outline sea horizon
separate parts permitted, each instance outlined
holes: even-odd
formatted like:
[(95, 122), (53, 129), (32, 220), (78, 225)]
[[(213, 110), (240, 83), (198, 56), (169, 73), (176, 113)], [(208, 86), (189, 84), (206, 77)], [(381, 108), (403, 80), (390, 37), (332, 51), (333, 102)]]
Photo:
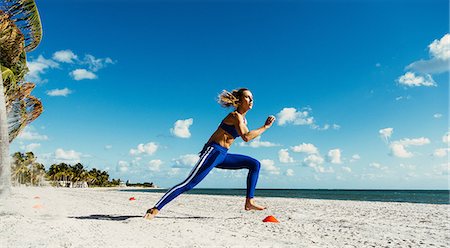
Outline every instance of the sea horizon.
[[(404, 190), (394, 189), (270, 189), (264, 188), (266, 189), (257, 189), (255, 193), (255, 197), (272, 197), (293, 198), (316, 199), (339, 200), (367, 201), (390, 202), (405, 202), (412, 203), (435, 204), (450, 204), (450, 190), (446, 189), (428, 190), (412, 190), (408, 189)], [(238, 188), (197, 188), (184, 193), (186, 194), (217, 195), (240, 196), (245, 196), (246, 189)], [(155, 188), (129, 189), (123, 188), (118, 191), (139, 192), (164, 193), (168, 190), (165, 188)]]
[[(369, 191), (373, 190), (388, 191), (392, 190), (395, 191), (399, 190), (399, 191), (403, 190), (408, 191), (449, 191), (450, 194), (450, 188), (444, 189), (429, 189), (417, 188), (413, 189), (401, 188), (396, 189), (382, 188), (373, 189), (365, 188), (312, 188), (258, 188), (255, 190), (365, 190)], [(192, 190), (199, 189), (228, 189), (245, 190), (245, 188), (237, 188), (217, 187), (199, 187)], [(152, 189), (151, 187), (131, 186), (126, 186), (130, 188), (136, 187), (139, 188), (147, 188)], [(153, 189), (169, 189), (171, 188), (161, 187), (157, 187)]]

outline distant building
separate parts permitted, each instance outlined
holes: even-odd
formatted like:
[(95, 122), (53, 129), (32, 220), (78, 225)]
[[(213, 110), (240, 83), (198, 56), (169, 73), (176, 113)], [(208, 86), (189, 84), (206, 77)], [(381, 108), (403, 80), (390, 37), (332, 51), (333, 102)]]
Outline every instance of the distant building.
[(75, 182), (69, 181), (56, 181), (56, 187), (60, 187), (77, 188), (88, 188), (88, 183), (85, 181), (79, 181)]

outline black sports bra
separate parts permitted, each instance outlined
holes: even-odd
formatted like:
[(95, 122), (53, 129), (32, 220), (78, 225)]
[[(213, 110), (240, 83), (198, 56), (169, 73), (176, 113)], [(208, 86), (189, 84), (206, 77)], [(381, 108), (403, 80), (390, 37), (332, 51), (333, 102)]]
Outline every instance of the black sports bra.
[(228, 133), (235, 138), (239, 136), (238, 132), (237, 131), (234, 126), (235, 125), (230, 125), (226, 124), (222, 121), (219, 127), (221, 128)]
[[(235, 127), (233, 126), (235, 125), (230, 125), (225, 123), (222, 121), (219, 126), (221, 128), (228, 133), (235, 138), (239, 136), (239, 135)], [(247, 123), (247, 121), (248, 120), (244, 119), (244, 123)]]

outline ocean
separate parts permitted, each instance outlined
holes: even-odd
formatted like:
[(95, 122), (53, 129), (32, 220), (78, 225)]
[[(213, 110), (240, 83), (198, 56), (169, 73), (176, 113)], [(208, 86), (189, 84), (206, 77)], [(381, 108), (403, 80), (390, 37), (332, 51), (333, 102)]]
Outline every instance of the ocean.
[[(320, 199), (339, 200), (369, 201), (392, 202), (404, 202), (430, 204), (450, 204), (450, 190), (345, 190), (335, 189), (331, 190), (325, 189), (257, 189), (254, 197), (272, 197), (295, 198)], [(199, 188), (188, 191), (184, 194), (217, 195), (245, 196), (246, 189), (225, 189)], [(119, 191), (140, 192), (152, 192), (165, 193), (168, 189), (122, 189)]]

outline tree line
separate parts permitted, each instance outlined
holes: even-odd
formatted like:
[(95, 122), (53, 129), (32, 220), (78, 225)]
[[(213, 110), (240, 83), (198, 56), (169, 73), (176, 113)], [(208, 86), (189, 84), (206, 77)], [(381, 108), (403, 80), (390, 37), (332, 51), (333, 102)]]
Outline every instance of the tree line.
[(54, 184), (59, 181), (74, 182), (87, 182), (89, 186), (98, 186), (102, 187), (117, 186), (121, 183), (120, 179), (113, 179), (109, 180), (109, 175), (107, 171), (102, 171), (95, 168), (87, 171), (81, 163), (76, 163), (75, 165), (65, 164), (67, 163), (52, 164), (47, 171), (43, 164), (37, 162), (35, 155), (31, 152), (22, 153), (20, 152), (13, 153), (11, 169), (11, 178), (13, 183), (39, 186), (43, 185), (47, 180), (52, 182)]

